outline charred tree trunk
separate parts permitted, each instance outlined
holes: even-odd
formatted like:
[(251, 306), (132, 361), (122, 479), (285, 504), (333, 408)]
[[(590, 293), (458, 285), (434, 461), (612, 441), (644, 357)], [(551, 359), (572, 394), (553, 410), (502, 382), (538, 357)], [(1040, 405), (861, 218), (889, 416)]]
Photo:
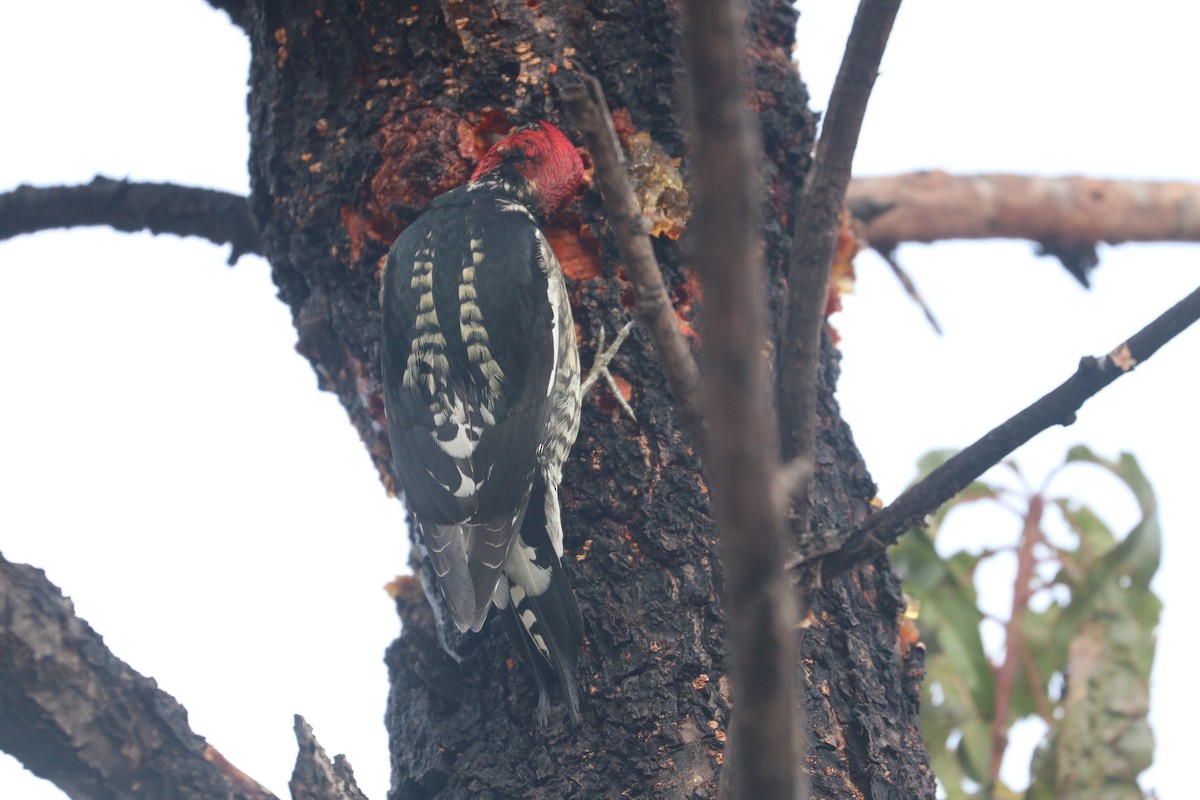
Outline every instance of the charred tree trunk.
[[(551, 3), (533, 1), (294, 4), (259, 0), (238, 12), (254, 48), (250, 87), (252, 204), (281, 297), (292, 308), (301, 352), (312, 361), (323, 387), (339, 395), (389, 490), (401, 491), (393, 477), (379, 381), (377, 271), (395, 235), (434, 197), (466, 180), (488, 137), (529, 116), (561, 121), (553, 87), (575, 68), (598, 76), (625, 135), (689, 166), (676, 95), (679, 27), (674, 4), (665, 0)], [(603, 389), (584, 409), (583, 424), (562, 484), (567, 564), (585, 618), (587, 643), (581, 664), (584, 722), (573, 729), (554, 716), (544, 732), (535, 726), (533, 682), (513, 662), (498, 624), (460, 642), (461, 667), (440, 654), (419, 603), (400, 602), (406, 627), (387, 655), (393, 685), (386, 717), (391, 738), (394, 798), (714, 797), (730, 709), (720, 563), (705, 483), (645, 336), (636, 329), (616, 363), (639, 421), (621, 417)], [(798, 664), (803, 666), (812, 793), (820, 797), (932, 797), (932, 778), (916, 720), (923, 651), (901, 645), (897, 632), (903, 604), (896, 575), (882, 559), (843, 576), (818, 596)], [(789, 3), (761, 1), (749, 8), (748, 93), (763, 133), (767, 261), (776, 311), (782, 302), (791, 223), (812, 142), (814, 121), (790, 57), (796, 16)], [(632, 298), (596, 193), (590, 190), (549, 232), (570, 283), (585, 366), (601, 326), (611, 328), (631, 314)], [(850, 528), (865, 517), (875, 490), (833, 399), (838, 354), (826, 343), (814, 516), (815, 528)], [(672, 189), (658, 197), (665, 221), (655, 245), (681, 319), (687, 321), (700, 300), (687, 264), (686, 198)], [(649, 189), (670, 185), (671, 161), (663, 159), (645, 180)]]

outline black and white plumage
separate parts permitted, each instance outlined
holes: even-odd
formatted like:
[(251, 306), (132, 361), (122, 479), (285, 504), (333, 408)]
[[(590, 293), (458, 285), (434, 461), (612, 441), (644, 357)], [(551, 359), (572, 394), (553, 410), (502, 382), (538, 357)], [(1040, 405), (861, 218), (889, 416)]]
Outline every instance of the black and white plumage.
[(548, 705), (546, 667), (565, 688), (571, 717), (579, 714), (575, 670), (582, 639), (582, 619), (561, 565), (562, 533), (557, 491), (563, 464), (577, 435), (580, 413), (580, 367), (571, 312), (562, 271), (540, 224), (574, 194), (582, 178), (582, 162), (567, 137), (546, 122), (521, 128), (489, 150), (469, 182), (437, 198), (395, 241), (386, 264), (381, 295), (383, 316), (382, 355), (386, 409), (393, 456), (409, 509), (416, 519), (450, 617), (460, 631), (480, 631), (492, 603), (504, 611), (506, 631), (538, 682), (540, 719), (544, 722)]

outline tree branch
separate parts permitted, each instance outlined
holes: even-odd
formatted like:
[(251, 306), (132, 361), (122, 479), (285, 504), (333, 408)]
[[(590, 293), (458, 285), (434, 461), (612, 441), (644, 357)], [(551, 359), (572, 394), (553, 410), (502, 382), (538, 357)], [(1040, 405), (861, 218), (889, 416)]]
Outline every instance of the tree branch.
[(150, 231), (155, 234), (169, 233), (181, 236), (198, 236), (218, 244), (232, 244), (229, 264), (234, 264), (241, 255), (262, 253), (259, 236), (245, 197), (211, 189), (156, 183), (133, 183), (97, 176), (90, 184), (67, 187), (40, 187), (22, 186), (0, 195), (0, 240), (48, 229), (102, 225), (126, 232)]
[[(33, 773), (50, 781), (76, 800), (147, 797), (186, 800), (276, 800), (274, 795), (232, 764), (188, 727), (186, 710), (149, 680), (118, 659), (84, 620), (75, 615), (72, 603), (36, 568), (7, 561), (0, 554), (0, 749), (13, 755)], [(302, 717), (296, 716), (294, 726), (300, 750), (289, 786), (293, 800), (365, 800), (343, 755), (330, 761)]]
[(709, 449), (705, 463), (723, 548), (735, 708), (721, 784), (722, 797), (774, 800), (804, 796), (797, 718), (795, 612), (793, 595), (781, 569), (785, 527), (775, 480), (780, 468), (769, 369), (763, 350), (767, 337), (766, 283), (761, 251), (761, 180), (758, 172), (761, 155), (755, 124), (744, 102), (742, 84), (744, 50), (740, 3), (687, 0), (684, 5), (684, 50), (693, 112), (695, 205), (694, 261), (703, 285), (704, 403), (708, 423)]
[(1049, 427), (1073, 424), (1076, 413), (1086, 400), (1117, 379), (1148, 359), (1161, 347), (1200, 318), (1200, 292), (1200, 287), (1102, 358), (1084, 357), (1075, 373), (1058, 387), (999, 426), (943, 464), (856, 530), (839, 550), (821, 558), (821, 580), (827, 582), (849, 568), (882, 552), (907, 530), (922, 523), (923, 519), (1018, 447)]
[(580, 74), (580, 81), (565, 83), (559, 92), (569, 119), (583, 136), (595, 168), (595, 176), (610, 224), (616, 236), (620, 255), (634, 290), (638, 315), (649, 331), (674, 400), (692, 440), (703, 457), (706, 447), (703, 409), (700, 400), (700, 375), (690, 349), (683, 337), (648, 233), (649, 228), (631, 185), (623, 154), (600, 83), (593, 76)]
[(1057, 256), (1071, 273), (1086, 286), (1088, 271), (1098, 262), (1095, 250), (1097, 243), (1148, 242), (1200, 242), (1200, 185), (1178, 182), (1109, 180), (1076, 176), (1050, 177), (997, 174), (953, 175), (940, 171), (852, 179), (846, 194), (846, 204), (864, 225), (864, 234), (874, 248), (886, 253), (902, 242), (931, 242), (948, 239), (1022, 238), (1038, 242), (1046, 253)]
[(186, 710), (149, 679), (138, 674), (108, 650), (100, 636), (75, 615), (71, 602), (34, 567), (9, 562), (0, 555), (0, 748), (16, 757), (31, 771), (53, 783), (74, 798), (170, 797), (182, 800), (224, 798), (267, 800), (275, 796), (228, 763), (217, 751), (188, 728)]
[[(900, 0), (861, 0), (832, 93), (811, 168), (806, 176), (793, 238), (788, 280), (788, 303), (785, 309), (779, 358), (778, 404), (784, 457), (813, 461), (815, 457), (818, 372), (830, 273), (847, 185), (866, 107)], [(796, 526), (802, 532), (808, 530), (810, 509), (806, 491), (801, 491), (795, 508)]]

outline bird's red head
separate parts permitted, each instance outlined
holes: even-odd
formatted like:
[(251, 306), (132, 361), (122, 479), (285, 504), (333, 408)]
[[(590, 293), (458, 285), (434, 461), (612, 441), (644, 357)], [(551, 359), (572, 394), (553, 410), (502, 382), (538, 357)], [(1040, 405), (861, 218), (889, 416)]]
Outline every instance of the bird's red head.
[(576, 192), (583, 179), (583, 166), (581, 158), (570, 140), (555, 126), (543, 120), (517, 129), (491, 147), (477, 166), (471, 177), (472, 181), (494, 177), (511, 181), (516, 180), (525, 184), (518, 188), (528, 195), (537, 212), (545, 219), (550, 217)]

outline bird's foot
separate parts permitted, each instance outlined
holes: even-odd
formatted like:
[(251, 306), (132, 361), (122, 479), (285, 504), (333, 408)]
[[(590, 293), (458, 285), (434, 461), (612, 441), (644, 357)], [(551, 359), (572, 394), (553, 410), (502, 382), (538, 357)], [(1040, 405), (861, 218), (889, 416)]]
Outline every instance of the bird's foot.
[(606, 348), (606, 335), (604, 325), (600, 326), (594, 362), (587, 376), (581, 384), (581, 397), (586, 397), (598, 380), (603, 379), (610, 389), (619, 407), (636, 423), (636, 416), (609, 370), (608, 365), (619, 350), (634, 325), (634, 320), (630, 320), (620, 329), (611, 345)]

